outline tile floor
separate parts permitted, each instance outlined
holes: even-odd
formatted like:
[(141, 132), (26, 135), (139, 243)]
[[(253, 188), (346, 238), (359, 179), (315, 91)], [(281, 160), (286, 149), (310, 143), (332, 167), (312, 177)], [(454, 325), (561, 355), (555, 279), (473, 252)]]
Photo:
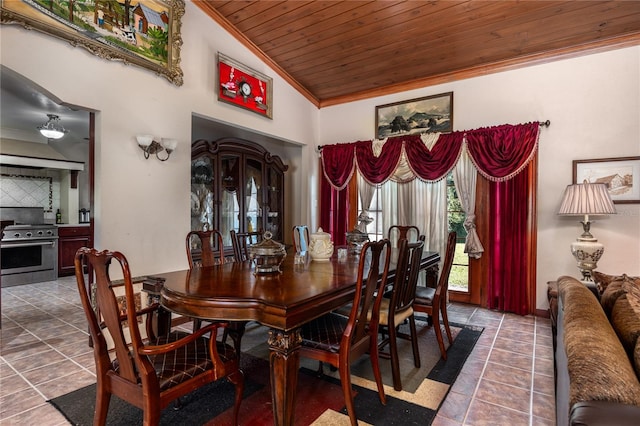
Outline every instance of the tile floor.
[[(74, 277), (70, 277), (51, 282), (4, 288), (1, 292), (2, 321), (0, 349), (0, 425), (67, 425), (67, 421), (46, 401), (50, 399), (95, 382), (94, 363), (91, 349), (87, 344), (86, 321), (79, 301)], [(450, 321), (484, 326), (485, 330), (442, 406), (433, 424), (437, 426), (462, 425), (555, 425), (552, 335), (549, 319), (503, 314), (460, 304), (452, 304), (448, 309)]]

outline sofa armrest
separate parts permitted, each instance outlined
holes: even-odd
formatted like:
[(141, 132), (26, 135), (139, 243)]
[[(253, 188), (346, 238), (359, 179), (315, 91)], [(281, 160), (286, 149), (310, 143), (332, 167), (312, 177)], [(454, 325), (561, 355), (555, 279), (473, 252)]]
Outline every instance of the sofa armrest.
[(640, 422), (640, 406), (632, 405), (627, 405), (613, 402), (601, 401), (584, 401), (574, 404), (571, 409), (569, 424), (573, 426), (583, 426), (587, 425), (594, 426), (608, 426), (612, 425), (621, 426), (637, 426)]

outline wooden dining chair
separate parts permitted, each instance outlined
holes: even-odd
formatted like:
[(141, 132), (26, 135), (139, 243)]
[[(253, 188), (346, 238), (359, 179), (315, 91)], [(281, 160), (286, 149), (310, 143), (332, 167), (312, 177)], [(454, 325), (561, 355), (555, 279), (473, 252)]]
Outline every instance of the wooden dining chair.
[(406, 226), (402, 225), (391, 225), (388, 230), (388, 237), (394, 247), (399, 247), (399, 243), (401, 239), (406, 239), (412, 242), (417, 241), (421, 235), (418, 227), (414, 225), (410, 225)]
[[(190, 269), (197, 267), (207, 267), (226, 263), (225, 262), (223, 239), (221, 233), (217, 230), (209, 230), (207, 231), (191, 231), (187, 234), (186, 241), (186, 248)], [(222, 342), (226, 342), (229, 336), (234, 343), (234, 347), (239, 357), (241, 353), (241, 341), (245, 331), (246, 322), (240, 322), (232, 321), (224, 329), (222, 338)], [(202, 320), (198, 318), (192, 318), (194, 332), (202, 327)]]
[[(364, 244), (359, 260), (357, 280), (351, 312), (348, 317), (332, 312), (303, 325), (301, 332), (302, 336), (301, 356), (328, 363), (338, 369), (347, 409), (352, 425), (358, 425), (353, 401), (350, 365), (367, 352), (369, 353), (381, 403), (387, 404), (380, 372), (377, 345), (378, 316), (382, 297), (382, 290), (386, 284), (390, 260), (390, 243), (388, 238), (377, 242), (369, 242)], [(373, 311), (369, 322), (366, 318), (371, 309)]]
[(190, 268), (197, 266), (203, 266), (207, 267), (225, 263), (224, 249), (222, 235), (218, 230), (209, 230), (207, 231), (192, 231), (188, 233), (185, 241), (187, 254)]
[(432, 318), (432, 322), (443, 360), (447, 360), (447, 355), (444, 344), (440, 323), (440, 316), (441, 316), (450, 346), (452, 343), (452, 336), (449, 325), (447, 313), (447, 301), (448, 283), (454, 257), (457, 235), (453, 230), (448, 236), (444, 260), (442, 266), (441, 273), (436, 288), (428, 287), (417, 287), (416, 294), (413, 307), (415, 312), (421, 312), (427, 314)]
[(295, 253), (300, 252), (308, 250), (309, 242), (310, 244), (310, 235), (308, 227), (305, 225), (297, 225), (293, 227), (292, 231), (293, 239), (293, 248)]
[(263, 239), (263, 231), (253, 232), (246, 232), (242, 233), (231, 230), (230, 232), (233, 248), (235, 260), (239, 262), (245, 261), (249, 259), (248, 247), (254, 244), (260, 243)]
[[(81, 301), (88, 323), (95, 358), (97, 387), (94, 425), (105, 425), (112, 394), (143, 410), (143, 425), (158, 425), (161, 411), (174, 400), (195, 390), (208, 383), (226, 378), (235, 385), (234, 421), (236, 425), (244, 386), (244, 376), (239, 367), (239, 360), (233, 347), (216, 341), (217, 331), (225, 326), (221, 323), (211, 324), (191, 334), (180, 331), (167, 330), (166, 335), (155, 336), (153, 323), (158, 314), (159, 305), (155, 303), (142, 308), (144, 295), (135, 291), (127, 259), (120, 252), (102, 251), (82, 247), (77, 252), (74, 259), (76, 279)], [(94, 272), (95, 280), (94, 308), (85, 280), (84, 265), (89, 265)], [(123, 284), (116, 284), (110, 280), (109, 267), (114, 259), (119, 264), (123, 277)]]
[[(386, 293), (381, 303), (379, 322), (379, 330), (383, 337), (378, 345), (380, 356), (391, 359), (392, 374), (394, 389), (398, 391), (402, 390), (402, 386), (399, 367), (399, 357), (397, 339), (401, 338), (411, 341), (413, 352), (414, 364), (416, 368), (420, 368), (420, 360), (413, 306), (414, 302), (425, 238), (422, 234), (416, 243), (411, 243), (406, 239), (401, 239), (399, 245), (395, 276), (390, 294)], [(410, 334), (399, 332), (399, 326), (408, 321)], [(384, 347), (389, 345), (389, 352), (383, 352)]]

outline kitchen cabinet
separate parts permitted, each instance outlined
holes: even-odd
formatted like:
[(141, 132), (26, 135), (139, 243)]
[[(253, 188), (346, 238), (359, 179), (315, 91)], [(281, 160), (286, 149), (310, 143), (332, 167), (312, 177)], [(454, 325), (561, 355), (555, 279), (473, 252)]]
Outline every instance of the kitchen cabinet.
[(92, 247), (91, 226), (60, 226), (58, 229), (58, 277), (73, 275), (75, 273), (74, 260), (77, 250), (82, 247)]
[(270, 231), (274, 240), (283, 241), (284, 209), (284, 174), (288, 168), (277, 155), (273, 155), (260, 145), (250, 141), (233, 138), (225, 138), (214, 141), (199, 140), (192, 143), (191, 184), (191, 230), (218, 229), (222, 234), (225, 251), (231, 250), (232, 245), (230, 234), (231, 229), (237, 232)]

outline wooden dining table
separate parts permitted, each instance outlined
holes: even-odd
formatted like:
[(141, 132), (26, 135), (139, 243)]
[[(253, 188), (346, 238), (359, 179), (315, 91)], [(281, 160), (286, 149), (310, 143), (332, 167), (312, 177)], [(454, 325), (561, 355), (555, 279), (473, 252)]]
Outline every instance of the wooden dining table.
[[(209, 320), (244, 321), (256, 321), (269, 328), (267, 339), (269, 350), (270, 376), (274, 419), (275, 425), (293, 425), (296, 392), (300, 362), (299, 350), (302, 340), (300, 329), (303, 324), (332, 311), (353, 300), (358, 268), (358, 256), (350, 255), (340, 261), (335, 255), (327, 262), (312, 261), (308, 255), (302, 256), (302, 262), (294, 262), (295, 254), (288, 253), (280, 268), (282, 273), (257, 275), (251, 261), (231, 263), (160, 274), (153, 276), (165, 280), (160, 292), (160, 302), (165, 309), (178, 314)], [(437, 252), (424, 252), (421, 268), (428, 270), (428, 275), (436, 275), (440, 258)], [(395, 264), (391, 263), (389, 275), (391, 280), (395, 274)]]

